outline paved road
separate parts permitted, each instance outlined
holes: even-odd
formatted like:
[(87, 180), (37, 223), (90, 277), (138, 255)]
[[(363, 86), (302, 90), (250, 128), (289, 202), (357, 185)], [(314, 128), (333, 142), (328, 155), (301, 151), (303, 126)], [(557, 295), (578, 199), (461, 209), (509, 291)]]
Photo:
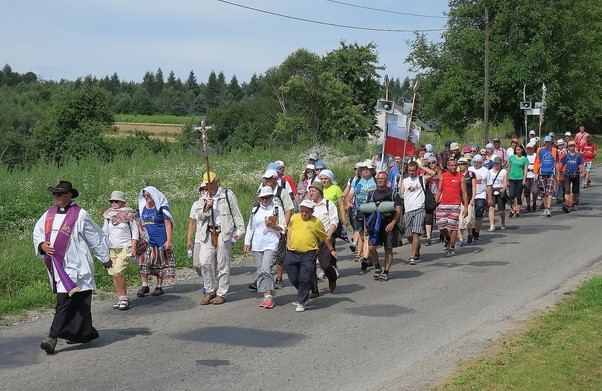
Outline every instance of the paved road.
[(480, 351), (488, 339), (495, 338), (531, 309), (550, 305), (550, 293), (565, 289), (563, 284), (599, 264), (599, 244), (595, 241), (602, 228), (600, 201), (601, 187), (595, 186), (586, 191), (579, 211), (565, 215), (555, 208), (552, 219), (530, 213), (520, 220), (510, 220), (508, 230), (482, 234), (483, 242), (459, 250), (454, 258), (443, 258), (441, 244), (423, 248), (424, 261), (415, 267), (407, 264), (409, 245), (399, 247), (389, 282), (374, 281), (370, 273), (361, 275), (348, 250), (342, 253), (340, 285), (334, 294), (325, 293), (310, 304), (305, 313), (296, 313), (289, 303), (296, 299), (291, 285), (277, 291), (276, 309), (259, 309), (257, 295), (247, 290), (254, 269), (250, 261), (235, 267), (228, 302), (221, 306), (199, 306), (199, 278), (194, 278), (168, 288), (161, 298), (134, 299), (132, 310), (119, 312), (111, 308), (112, 302), (93, 303), (94, 322), (102, 337), (87, 345), (67, 345), (60, 340), (55, 356), (47, 356), (39, 347), (40, 338), (47, 332), (51, 319), (47, 317), (0, 330), (0, 349), (1, 389), (14, 390), (57, 389), (75, 390), (293, 390), (322, 388), (332, 390), (406, 389), (417, 390), (428, 388), (454, 369), (458, 359)]

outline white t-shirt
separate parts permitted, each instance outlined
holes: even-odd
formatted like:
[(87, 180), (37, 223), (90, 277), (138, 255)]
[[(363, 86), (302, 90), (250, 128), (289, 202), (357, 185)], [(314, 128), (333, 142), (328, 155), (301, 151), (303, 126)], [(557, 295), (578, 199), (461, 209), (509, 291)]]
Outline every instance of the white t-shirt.
[(494, 191), (502, 188), (504, 184), (504, 179), (507, 173), (507, 170), (502, 168), (499, 172), (494, 172), (493, 169), (489, 170), (489, 179), (487, 183), (488, 185), (492, 185)]
[(527, 178), (534, 178), (533, 167), (534, 167), (534, 163), (536, 159), (537, 154), (535, 153), (530, 154), (532, 155), (527, 154), (526, 157), (527, 157), (529, 161), (528, 170), (526, 177)]
[[(414, 177), (416, 178), (407, 177), (403, 179), (403, 183), (404, 191), (403, 195), (404, 203), (404, 208), (405, 212), (416, 210), (424, 208), (425, 202), (425, 195), (421, 184), (419, 180), (419, 176)], [(429, 184), (423, 179), (425, 189)]]
[(477, 169), (474, 167), (469, 167), (469, 171), (475, 172), (476, 180), (476, 190), (475, 199), (486, 199), (487, 195), (486, 191), (489, 180), (490, 172), (486, 167), (481, 166), (481, 168)]

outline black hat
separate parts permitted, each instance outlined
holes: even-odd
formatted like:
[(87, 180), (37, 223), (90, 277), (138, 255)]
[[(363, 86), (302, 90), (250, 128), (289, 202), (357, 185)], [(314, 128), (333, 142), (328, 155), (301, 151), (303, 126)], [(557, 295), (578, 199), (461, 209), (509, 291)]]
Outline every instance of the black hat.
[(71, 182), (61, 180), (56, 186), (52, 187), (48, 187), (48, 191), (52, 193), (70, 193), (72, 194), (72, 198), (77, 198), (79, 194), (77, 190), (73, 188)]

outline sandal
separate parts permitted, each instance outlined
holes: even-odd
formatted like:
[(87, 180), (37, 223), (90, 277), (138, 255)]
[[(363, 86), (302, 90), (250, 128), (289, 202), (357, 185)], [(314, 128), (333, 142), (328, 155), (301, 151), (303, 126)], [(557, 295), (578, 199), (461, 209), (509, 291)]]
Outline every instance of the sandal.
[(143, 286), (138, 289), (137, 294), (138, 297), (143, 297), (150, 292), (150, 288), (147, 286)]
[(121, 310), (127, 310), (131, 307), (130, 306), (129, 300), (127, 300), (123, 299), (125, 300), (120, 300), (118, 304), (119, 304), (118, 309)]
[(162, 288), (163, 287), (156, 287), (152, 294), (152, 296), (159, 296), (164, 294), (164, 292)]
[(114, 308), (112, 309), (119, 309), (119, 304), (120, 306), (121, 301), (117, 301), (112, 307)]

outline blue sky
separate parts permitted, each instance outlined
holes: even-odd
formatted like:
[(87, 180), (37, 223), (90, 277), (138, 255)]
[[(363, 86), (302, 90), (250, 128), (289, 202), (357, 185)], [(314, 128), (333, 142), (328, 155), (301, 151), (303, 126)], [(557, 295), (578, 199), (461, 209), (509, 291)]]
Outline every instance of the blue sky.
[[(117, 73), (122, 80), (141, 81), (145, 72), (161, 69), (166, 77), (171, 70), (184, 81), (192, 69), (199, 81), (205, 81), (212, 70), (224, 72), (227, 81), (235, 74), (240, 82), (248, 81), (253, 73), (261, 74), (270, 67), (279, 65), (289, 54), (302, 47), (321, 56), (338, 47), (341, 40), (362, 45), (372, 42), (376, 43), (380, 63), (391, 78), (408, 76), (408, 65), (403, 62), (409, 50), (406, 40), (413, 38), (413, 33), (367, 31), (322, 25), (284, 18), (234, 6), (215, 0), (173, 0), (169, 1), (137, 0), (54, 0), (4, 1), (0, 15), (0, 65), (9, 64), (14, 71), (21, 73), (32, 71), (45, 80), (73, 79), (89, 75), (100, 77)], [(403, 15), (398, 12), (444, 17), (447, 10), (447, 0), (395, 1), (340, 0), (346, 3), (392, 11), (382, 12), (355, 7), (326, 0), (230, 0), (237, 4), (296, 17), (336, 24), (396, 30), (435, 29), (445, 28), (446, 19)], [(442, 31), (427, 33), (430, 40), (439, 40)]]

